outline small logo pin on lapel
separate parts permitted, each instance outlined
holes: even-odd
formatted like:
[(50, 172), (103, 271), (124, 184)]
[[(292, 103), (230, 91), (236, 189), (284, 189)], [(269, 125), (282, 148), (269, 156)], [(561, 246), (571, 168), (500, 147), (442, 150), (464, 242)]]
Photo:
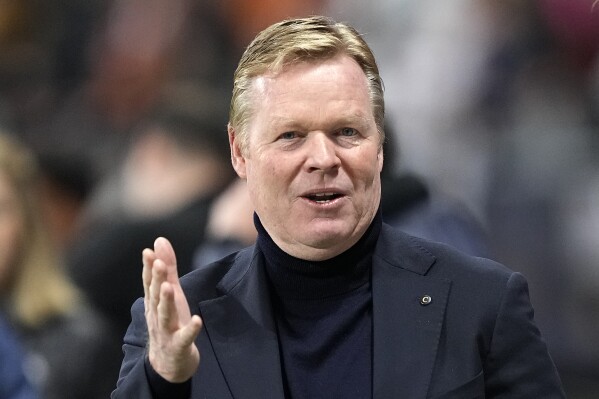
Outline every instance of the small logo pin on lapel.
[(424, 295), (420, 300), (420, 304), (424, 306), (425, 306), (429, 305), (432, 301), (432, 297), (429, 295)]

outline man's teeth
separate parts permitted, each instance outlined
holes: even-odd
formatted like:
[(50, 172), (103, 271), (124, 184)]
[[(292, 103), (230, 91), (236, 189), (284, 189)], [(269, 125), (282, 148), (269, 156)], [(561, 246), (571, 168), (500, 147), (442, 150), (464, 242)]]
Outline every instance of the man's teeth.
[(332, 200), (338, 197), (339, 195), (335, 193), (331, 192), (332, 193), (319, 193), (308, 196), (308, 198), (314, 201), (319, 202), (327, 202)]

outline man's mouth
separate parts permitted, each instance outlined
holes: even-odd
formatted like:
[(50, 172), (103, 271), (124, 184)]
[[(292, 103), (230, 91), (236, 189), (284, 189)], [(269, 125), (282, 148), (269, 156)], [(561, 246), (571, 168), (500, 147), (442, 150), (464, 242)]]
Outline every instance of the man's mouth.
[(305, 198), (318, 203), (325, 203), (330, 202), (342, 196), (342, 194), (338, 193), (330, 192), (332, 193), (320, 193), (308, 195), (305, 196)]

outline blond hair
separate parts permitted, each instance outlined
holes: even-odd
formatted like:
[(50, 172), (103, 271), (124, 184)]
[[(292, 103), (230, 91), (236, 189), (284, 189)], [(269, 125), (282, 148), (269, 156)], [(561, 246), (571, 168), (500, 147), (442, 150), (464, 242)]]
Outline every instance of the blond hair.
[(375, 121), (382, 145), (385, 139), (384, 126), (384, 108), (383, 83), (372, 51), (358, 32), (350, 26), (322, 16), (286, 20), (272, 25), (259, 33), (246, 49), (241, 58), (234, 75), (234, 84), (230, 108), (229, 123), (236, 131), (242, 151), (247, 150), (247, 127), (253, 111), (251, 101), (251, 87), (253, 79), (266, 73), (277, 73), (286, 65), (306, 61), (326, 60), (341, 54), (347, 55), (356, 61), (366, 76)]
[(41, 216), (38, 192), (38, 167), (34, 157), (28, 149), (7, 134), (0, 132), (0, 173), (4, 174), (15, 192), (23, 226), (19, 251), (14, 264), (9, 265), (11, 274), (5, 295), (12, 315), (19, 322), (28, 327), (38, 327), (45, 321), (55, 317), (69, 314), (76, 306), (79, 293), (68, 279), (60, 264), (57, 254)]

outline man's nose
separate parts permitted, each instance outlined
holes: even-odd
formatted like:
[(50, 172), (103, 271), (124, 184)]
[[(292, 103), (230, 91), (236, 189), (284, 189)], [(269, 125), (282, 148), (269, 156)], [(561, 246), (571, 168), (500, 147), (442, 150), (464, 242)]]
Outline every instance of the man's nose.
[(333, 139), (324, 133), (320, 132), (314, 132), (308, 140), (306, 165), (309, 171), (326, 171), (338, 168), (340, 164), (340, 160), (337, 153), (336, 145)]

